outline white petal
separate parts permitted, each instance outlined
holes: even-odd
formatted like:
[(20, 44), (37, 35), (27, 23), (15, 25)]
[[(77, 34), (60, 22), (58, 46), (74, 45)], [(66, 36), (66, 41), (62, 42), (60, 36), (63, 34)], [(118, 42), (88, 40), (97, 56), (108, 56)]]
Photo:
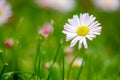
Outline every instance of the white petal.
[(96, 35), (89, 35), (89, 37), (91, 37), (93, 39), (97, 38), (96, 37)]
[(79, 26), (75, 23), (74, 19), (68, 19), (69, 24), (74, 27), (78, 27)]
[(92, 29), (88, 32), (91, 33), (91, 32), (94, 33), (100, 33), (101, 31), (101, 27), (97, 27), (97, 28)]
[(89, 25), (91, 26), (88, 27), (92, 28), (96, 27), (100, 25), (100, 22), (99, 24), (97, 20), (96, 22), (95, 22)]
[(94, 27), (96, 28), (91, 28), (91, 30), (101, 30), (103, 28), (101, 27)]
[(76, 44), (80, 37), (78, 36), (72, 40), (70, 47), (72, 47)]
[(66, 41), (68, 41), (76, 37), (78, 35), (75, 33), (70, 33), (72, 34), (68, 34), (66, 38)]
[(96, 28), (100, 26), (100, 23), (97, 24), (91, 27), (91, 29), (92, 29)]
[(94, 18), (92, 14), (89, 18), (88, 26), (94, 22), (96, 18), (95, 17)]
[(81, 26), (79, 17), (76, 15), (74, 15), (73, 18), (76, 23), (78, 26), (78, 27)]
[(89, 16), (89, 14), (87, 13), (83, 14), (84, 15), (80, 14), (80, 17), (81, 25), (87, 25), (88, 24), (88, 20), (87, 20)]
[(86, 37), (90, 40), (94, 40), (92, 39), (96, 38), (96, 35), (86, 35)]
[(82, 26), (82, 18), (83, 14), (80, 14), (80, 23)]
[(70, 34), (71, 32), (63, 30), (62, 33), (66, 34)]
[(94, 32), (92, 31), (88, 33), (91, 35), (100, 35), (100, 32)]
[(90, 35), (86, 35), (86, 36), (89, 40), (93, 40), (91, 36), (90, 38)]
[(100, 33), (102, 31), (98, 29), (99, 30), (92, 30), (89, 32), (95, 32)]
[(76, 31), (75, 27), (70, 26), (72, 25), (66, 24), (65, 23), (64, 28), (65, 30), (69, 32), (76, 32)]
[(92, 14), (90, 17), (88, 13), (86, 13), (82, 15), (81, 13), (80, 16), (81, 25), (88, 26), (95, 21), (96, 18), (95, 17), (94, 18)]
[(87, 41), (86, 43), (86, 39), (87, 38), (83, 37), (83, 44), (86, 49), (88, 48)]
[(79, 45), (78, 47), (79, 49), (83, 46), (82, 45), (83, 40), (81, 38), (79, 41)]

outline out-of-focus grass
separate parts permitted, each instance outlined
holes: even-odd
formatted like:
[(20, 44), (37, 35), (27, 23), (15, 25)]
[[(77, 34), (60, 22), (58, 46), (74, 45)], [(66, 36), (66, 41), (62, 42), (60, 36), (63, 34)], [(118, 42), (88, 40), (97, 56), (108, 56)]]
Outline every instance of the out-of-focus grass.
[[(34, 71), (34, 64), (37, 42), (38, 30), (44, 23), (49, 22), (52, 20), (54, 21), (54, 33), (51, 35), (45, 40), (43, 42), (41, 46), (42, 48), (42, 60), (41, 73), (42, 73), (41, 77), (45, 79), (46, 79), (48, 74), (48, 70), (44, 69), (44, 64), (47, 62), (51, 62), (53, 59), (60, 40), (65, 38), (65, 35), (62, 34), (63, 25), (67, 22), (67, 19), (72, 17), (74, 14), (78, 14), (82, 13), (87, 12), (96, 16), (97, 20), (101, 23), (102, 28), (102, 32), (100, 36), (97, 36), (97, 38), (91, 42), (92, 41), (88, 41), (89, 47), (85, 52), (87, 53), (88, 58), (84, 67), (83, 65), (83, 70), (80, 77), (80, 80), (120, 80), (120, 40), (120, 31), (119, 33), (120, 27), (120, 22), (119, 24), (120, 18), (120, 11), (109, 13), (100, 11), (95, 8), (92, 4), (88, 5), (85, 5), (84, 0), (76, 0), (78, 1), (78, 5), (76, 9), (72, 12), (64, 14), (56, 11), (49, 10), (45, 10), (41, 8), (39, 8), (34, 4), (32, 0), (9, 0), (12, 6), (13, 11), (13, 15), (12, 17), (7, 24), (3, 25), (0, 28), (0, 47), (3, 51), (4, 47), (4, 41), (8, 38), (12, 38), (15, 40), (15, 44), (13, 48), (9, 49), (6, 48), (5, 53), (5, 58), (8, 65), (5, 71), (6, 73), (9, 72), (19, 71), (22, 72), (28, 72), (33, 73)], [(60, 80), (62, 76), (62, 50), (58, 55), (57, 61), (55, 66), (53, 67), (52, 72), (54, 75), (55, 80)], [(21, 75), (23, 79), (24, 80), (29, 80), (29, 78), (30, 74), (23, 73), (18, 74), (14, 74), (14, 76), (12, 79), (13, 73), (8, 80), (21, 80)], [(70, 80), (74, 80), (76, 78), (77, 74), (79, 68), (72, 68), (70, 75)], [(67, 72), (69, 66), (65, 64), (65, 77)], [(0, 62), (0, 69), (2, 69), (3, 65), (4, 65), (1, 59)], [(65, 42), (63, 46), (67, 46), (71, 42)], [(76, 45), (74, 55), (76, 54), (78, 50)]]

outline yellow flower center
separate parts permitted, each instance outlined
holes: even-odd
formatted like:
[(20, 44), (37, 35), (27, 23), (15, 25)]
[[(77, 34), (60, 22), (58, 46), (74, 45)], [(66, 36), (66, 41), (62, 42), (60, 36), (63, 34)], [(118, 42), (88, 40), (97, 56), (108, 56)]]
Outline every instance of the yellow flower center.
[(77, 30), (78, 35), (82, 36), (86, 36), (84, 35), (88, 34), (89, 30), (88, 26), (79, 26)]
[(2, 10), (0, 10), (0, 17), (2, 14)]

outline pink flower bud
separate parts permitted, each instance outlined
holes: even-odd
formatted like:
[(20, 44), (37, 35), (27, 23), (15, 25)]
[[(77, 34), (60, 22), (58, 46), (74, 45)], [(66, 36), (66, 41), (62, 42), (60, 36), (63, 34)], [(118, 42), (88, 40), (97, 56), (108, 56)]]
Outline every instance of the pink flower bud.
[(5, 42), (5, 46), (6, 44), (7, 48), (11, 48), (14, 44), (14, 43), (13, 39), (7, 39)]
[(53, 33), (53, 25), (51, 24), (47, 24), (43, 25), (42, 29), (41, 27), (38, 33), (44, 36), (45, 37), (49, 37), (47, 36)]
[(45, 66), (44, 64), (45, 69), (49, 69), (50, 65), (48, 62), (46, 64), (45, 62)]

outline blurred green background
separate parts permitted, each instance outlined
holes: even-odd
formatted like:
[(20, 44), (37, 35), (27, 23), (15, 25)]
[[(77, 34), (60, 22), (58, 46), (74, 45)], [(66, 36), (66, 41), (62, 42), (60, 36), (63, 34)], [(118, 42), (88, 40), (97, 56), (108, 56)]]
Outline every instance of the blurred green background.
[[(41, 71), (43, 80), (45, 80), (46, 79), (48, 74), (48, 70), (44, 69), (44, 65), (46, 62), (50, 62), (52, 61), (59, 43), (61, 39), (65, 39), (65, 35), (62, 33), (63, 27), (63, 26), (67, 21), (68, 18), (72, 18), (72, 16), (76, 14), (78, 15), (81, 13), (89, 13), (94, 15), (101, 24), (102, 28), (102, 31), (100, 36), (96, 36), (98, 37), (92, 41), (87, 40), (89, 48), (85, 51), (88, 55), (89, 57), (84, 67), (80, 77), (80, 80), (120, 80), (120, 28), (120, 10), (113, 12), (105, 12), (96, 8), (92, 3), (90, 0), (76, 0), (77, 4), (75, 9), (71, 12), (65, 13), (58, 12), (58, 11), (41, 8), (37, 6), (34, 2), (34, 0), (8, 0), (12, 7), (13, 15), (6, 24), (2, 25), (0, 28), (0, 49), (3, 50), (5, 45), (4, 43), (6, 39), (10, 38), (14, 38), (15, 44), (11, 49), (5, 48), (5, 59), (8, 64), (7, 69), (6, 67), (5, 73), (15, 71), (20, 71), (33, 73), (34, 71), (34, 63), (36, 52), (37, 42), (38, 32), (39, 28), (43, 26), (44, 24), (50, 22), (52, 19), (54, 22), (54, 30), (53, 34), (43, 41), (42, 46), (41, 44), (42, 49), (41, 54), (42, 52), (42, 67)], [(55, 80), (61, 80), (62, 72), (62, 65), (61, 67), (62, 62), (61, 60), (62, 54), (60, 53), (64, 52), (61, 50), (58, 56), (57, 63), (56, 61), (57, 64), (53, 70), (53, 72), (55, 75)], [(6, 80), (29, 80), (30, 75), (28, 74), (13, 74), (7, 79), (6, 77)], [(74, 80), (76, 75), (79, 68), (72, 68), (70, 78), (70, 80)], [(77, 44), (74, 48), (74, 52), (73, 55), (75, 55), (78, 51), (78, 49)], [(63, 48), (71, 43), (69, 42), (64, 42), (63, 44)], [(0, 68), (1, 70), (4, 64), (0, 58)], [(67, 73), (68, 65), (65, 65), (65, 74)], [(65, 57), (67, 56), (65, 53)], [(79, 53), (81, 54), (80, 50)]]

